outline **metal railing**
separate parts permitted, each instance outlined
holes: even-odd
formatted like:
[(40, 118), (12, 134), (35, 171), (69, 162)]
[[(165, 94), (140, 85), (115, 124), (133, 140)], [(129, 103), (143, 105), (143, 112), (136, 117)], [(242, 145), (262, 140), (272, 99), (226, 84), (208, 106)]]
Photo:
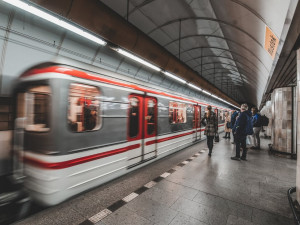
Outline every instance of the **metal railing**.
[(300, 221), (298, 217), (297, 209), (296, 209), (291, 196), (292, 193), (296, 192), (296, 187), (293, 187), (289, 189), (287, 195), (288, 193), (288, 198), (290, 206), (291, 207), (295, 222), (295, 224), (300, 225)]

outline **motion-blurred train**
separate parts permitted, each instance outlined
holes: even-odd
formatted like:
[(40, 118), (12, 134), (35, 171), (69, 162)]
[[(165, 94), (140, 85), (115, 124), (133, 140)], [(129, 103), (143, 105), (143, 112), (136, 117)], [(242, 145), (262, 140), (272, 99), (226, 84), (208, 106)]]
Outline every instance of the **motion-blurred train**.
[[(21, 76), (15, 90), (16, 110), (14, 138), (14, 155), (15, 173), (24, 175), (25, 185), (33, 199), (40, 204), (48, 206), (57, 204), (79, 193), (97, 186), (140, 167), (180, 150), (204, 138), (204, 130), (200, 123), (200, 119), (204, 114), (206, 104), (196, 100), (168, 93), (142, 82), (137, 81), (115, 73), (83, 64), (55, 63), (44, 63), (28, 70)], [(220, 132), (224, 129), (224, 111), (229, 109), (212, 106), (218, 116)]]

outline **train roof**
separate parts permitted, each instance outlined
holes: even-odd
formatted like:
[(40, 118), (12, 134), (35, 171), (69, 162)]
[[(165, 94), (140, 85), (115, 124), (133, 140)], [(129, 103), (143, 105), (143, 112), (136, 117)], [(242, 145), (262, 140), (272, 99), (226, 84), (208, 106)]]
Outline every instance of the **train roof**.
[(131, 79), (127, 77), (124, 80), (124, 75), (116, 73), (94, 66), (79, 62), (75, 60), (63, 59), (54, 59), (53, 61), (42, 63), (32, 67), (25, 71), (20, 77), (25, 79), (32, 76), (40, 74), (49, 73), (57, 73), (70, 76), (93, 81), (114, 85), (131, 89), (149, 93), (165, 97), (167, 97), (202, 105), (211, 105), (213, 107), (225, 110), (231, 110), (231, 109), (218, 106), (203, 102), (194, 99), (188, 98), (191, 96), (185, 97), (168, 93), (168, 91), (162, 91), (157, 89), (157, 87), (153, 87), (149, 88), (149, 83), (144, 84), (141, 82), (137, 83), (137, 80)]

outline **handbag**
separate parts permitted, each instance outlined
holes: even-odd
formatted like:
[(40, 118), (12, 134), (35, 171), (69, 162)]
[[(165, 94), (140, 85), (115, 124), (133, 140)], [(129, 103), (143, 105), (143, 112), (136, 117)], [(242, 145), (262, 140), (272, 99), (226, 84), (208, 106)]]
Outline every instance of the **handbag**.
[(231, 126), (230, 122), (227, 122), (226, 125), (227, 129), (230, 129), (231, 127)]
[(214, 138), (215, 140), (215, 142), (219, 142), (219, 135), (220, 134), (216, 133)]

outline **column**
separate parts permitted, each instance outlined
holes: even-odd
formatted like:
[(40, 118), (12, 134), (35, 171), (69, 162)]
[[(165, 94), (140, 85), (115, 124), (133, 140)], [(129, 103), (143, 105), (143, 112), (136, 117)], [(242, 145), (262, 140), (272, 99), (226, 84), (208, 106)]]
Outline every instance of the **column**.
[[(298, 141), (296, 140), (300, 139), (300, 128), (299, 124), (300, 120), (300, 49), (298, 49), (297, 52), (297, 91), (296, 96), (297, 100), (297, 114), (295, 123), (294, 123), (297, 127), (296, 126), (297, 134), (297, 139), (293, 141)], [(296, 181), (296, 185), (297, 201), (300, 202), (300, 154), (297, 154), (297, 170)], [(297, 149), (300, 149), (300, 142), (297, 142)]]

